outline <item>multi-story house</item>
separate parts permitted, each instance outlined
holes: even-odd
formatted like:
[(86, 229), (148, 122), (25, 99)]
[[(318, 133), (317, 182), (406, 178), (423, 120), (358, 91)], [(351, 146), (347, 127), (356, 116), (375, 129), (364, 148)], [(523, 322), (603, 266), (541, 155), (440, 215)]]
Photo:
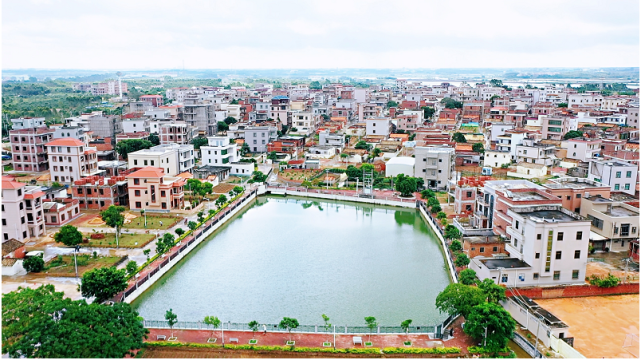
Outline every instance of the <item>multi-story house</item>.
[(600, 250), (620, 252), (628, 250), (631, 241), (639, 240), (639, 208), (622, 202), (614, 201), (598, 195), (592, 195), (582, 198), (581, 215), (587, 217), (591, 222), (591, 231), (601, 236), (603, 238), (591, 239), (591, 244), (596, 248)]
[(274, 96), (271, 100), (270, 118), (284, 125), (289, 125), (291, 122), (290, 104), (290, 100), (287, 96), (281, 95), (277, 95), (279, 96)]
[(217, 124), (214, 112), (216, 106), (209, 101), (201, 100), (198, 94), (190, 92), (184, 97), (184, 109), (183, 116), (186, 123), (197, 129), (201, 133), (208, 135), (214, 135), (217, 131)]
[(88, 145), (91, 138), (90, 134), (86, 130), (84, 127), (78, 126), (69, 126), (65, 125), (63, 126), (52, 126), (51, 128), (54, 130), (53, 139), (64, 138), (74, 138), (79, 140)]
[(139, 97), (140, 102), (141, 101), (147, 101), (152, 103), (154, 107), (158, 107), (163, 105), (163, 97), (160, 95), (143, 95)]
[(560, 198), (562, 201), (562, 205), (564, 208), (577, 213), (580, 213), (582, 205), (582, 199), (588, 196), (601, 196), (609, 199), (611, 191), (609, 186), (585, 178), (569, 177), (563, 177), (556, 179), (550, 179), (547, 183), (543, 185), (549, 193)]
[(490, 150), (486, 150), (484, 154), (483, 166), (496, 168), (500, 167), (504, 165), (508, 165), (512, 163), (511, 153), (508, 151)]
[(366, 126), (366, 136), (373, 136), (371, 135), (380, 136), (384, 136), (386, 139), (392, 131), (392, 126), (391, 119), (387, 118), (369, 118), (365, 120)]
[(426, 187), (430, 189), (445, 189), (448, 185), (450, 179), (453, 178), (453, 173), (455, 170), (455, 149), (450, 147), (442, 146), (431, 146), (427, 147), (415, 147), (415, 176), (423, 179)]
[(475, 270), (479, 279), (490, 278), (501, 284), (511, 287), (519, 287), (560, 284), (583, 284), (585, 280), (589, 241), (590, 221), (585, 218), (558, 205), (533, 205), (529, 206), (511, 208), (507, 210), (507, 216), (513, 220), (507, 228), (508, 241), (505, 248), (511, 257), (505, 258), (473, 258), (470, 263), (469, 268)]
[(67, 224), (81, 215), (79, 208), (79, 201), (74, 199), (66, 198), (55, 198), (53, 199), (47, 199), (43, 201), (43, 208), (45, 224), (47, 226), (62, 226)]
[(128, 187), (130, 209), (137, 210), (168, 212), (173, 209), (181, 209), (184, 204), (184, 188), (185, 182), (184, 178), (169, 176), (165, 174), (162, 168), (147, 166), (126, 176)]
[(421, 124), (422, 126), (421, 120), (421, 116), (415, 113), (413, 114), (405, 114), (397, 116), (397, 129), (406, 131), (411, 132), (416, 131)]
[(225, 136), (213, 136), (208, 138), (208, 146), (201, 146), (202, 161), (203, 165), (209, 165), (218, 166), (225, 165), (239, 161), (238, 147), (236, 143), (231, 141), (229, 137)]
[(26, 118), (11, 119), (12, 127), (13, 130), (30, 129), (44, 127), (46, 127), (45, 118), (32, 118), (28, 117)]
[(122, 121), (120, 121), (119, 117), (114, 115), (103, 115), (101, 111), (97, 111), (90, 114), (82, 114), (81, 117), (84, 120), (88, 122), (88, 126), (90, 131), (92, 131), (94, 136), (105, 138), (115, 138), (116, 134), (122, 133)]
[(605, 161), (599, 160), (591, 160), (588, 171), (588, 179), (605, 184), (610, 186), (612, 192), (623, 192), (631, 195), (635, 195), (638, 172), (638, 166), (622, 161), (613, 161), (609, 160)]
[(144, 133), (150, 133), (150, 121), (148, 118), (132, 117), (128, 117), (123, 119), (122, 124), (122, 129), (125, 134), (134, 134), (143, 132)]
[(267, 151), (267, 144), (277, 139), (278, 139), (278, 129), (274, 126), (250, 126), (244, 128), (244, 138), (249, 147), (251, 152), (256, 153), (261, 153)]
[(114, 176), (107, 178), (100, 176), (90, 176), (74, 181), (70, 188), (70, 191), (73, 199), (78, 201), (78, 204), (81, 209), (93, 209), (100, 210), (105, 209), (112, 205), (121, 206), (128, 206), (128, 184), (124, 176)]
[(319, 131), (319, 139), (318, 146), (333, 146), (337, 147), (341, 149), (345, 146), (345, 134), (338, 134), (340, 133), (331, 134), (329, 130)]
[(3, 241), (11, 239), (15, 239), (21, 242), (33, 238), (44, 236), (46, 232), (43, 210), (43, 202), (45, 195), (40, 186), (27, 186), (24, 184), (16, 181), (10, 177), (2, 176), (2, 223)]
[(318, 116), (314, 116), (312, 112), (300, 111), (295, 111), (291, 113), (292, 123), (292, 132), (294, 128), (296, 129), (295, 133), (307, 136), (313, 133), (317, 129), (318, 123)]
[(128, 163), (130, 169), (144, 167), (159, 167), (163, 169), (166, 175), (170, 176), (174, 176), (184, 172), (192, 172), (195, 165), (194, 146), (190, 145), (170, 144), (163, 144), (134, 152), (128, 154)]
[(572, 130), (577, 130), (578, 124), (578, 118), (567, 116), (540, 116), (541, 124), (542, 138), (550, 140), (562, 140), (564, 135), (568, 132)]
[(55, 182), (66, 183), (73, 183), (74, 181), (86, 176), (99, 175), (105, 171), (98, 169), (97, 161), (97, 150), (93, 147), (89, 147), (84, 143), (79, 140), (72, 138), (60, 138), (52, 141), (46, 144), (50, 168), (51, 180)]
[(573, 94), (568, 95), (568, 108), (581, 107), (591, 107), (596, 109), (601, 107), (604, 101), (604, 97), (597, 92), (595, 93), (587, 92), (589, 93)]
[(9, 137), (12, 154), (13, 168), (18, 171), (35, 172), (47, 171), (49, 167), (46, 144), (53, 138), (54, 131), (45, 126), (34, 128), (26, 128), (9, 131)]
[(502, 135), (497, 135), (496, 147), (496, 151), (509, 152), (512, 160), (517, 160), (517, 145), (523, 144), (523, 140), (527, 137), (528, 131), (521, 129), (506, 129)]
[(185, 123), (166, 123), (159, 126), (159, 136), (161, 145), (170, 144), (189, 145), (192, 141), (197, 135), (198, 130)]
[(516, 145), (516, 150), (517, 162), (522, 162), (543, 165), (549, 167), (555, 166), (559, 163), (559, 159), (555, 155), (555, 146), (538, 143), (534, 139), (524, 138), (522, 145)]
[(561, 147), (567, 149), (567, 158), (579, 160), (585, 162), (589, 162), (590, 160), (598, 157), (601, 150), (601, 146), (602, 140), (600, 139), (576, 138), (561, 141)]

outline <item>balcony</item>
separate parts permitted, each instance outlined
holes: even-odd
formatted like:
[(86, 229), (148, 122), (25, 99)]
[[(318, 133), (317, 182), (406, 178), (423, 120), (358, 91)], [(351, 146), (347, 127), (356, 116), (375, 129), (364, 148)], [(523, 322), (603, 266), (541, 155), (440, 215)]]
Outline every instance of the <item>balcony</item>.
[(522, 240), (524, 236), (523, 232), (519, 231), (520, 230), (515, 229), (511, 226), (507, 226), (506, 229), (506, 234), (509, 235), (510, 238), (515, 238), (521, 240)]

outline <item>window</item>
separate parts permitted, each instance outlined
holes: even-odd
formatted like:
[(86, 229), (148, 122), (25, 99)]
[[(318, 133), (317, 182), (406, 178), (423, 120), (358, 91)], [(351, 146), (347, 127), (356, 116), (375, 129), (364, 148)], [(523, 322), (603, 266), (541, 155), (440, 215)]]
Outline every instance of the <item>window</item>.
[(161, 191), (161, 197), (166, 197), (166, 191), (162, 190), (164, 191)]
[(537, 234), (537, 240), (541, 240), (542, 238), (542, 234)]
[(557, 241), (563, 241), (564, 233), (562, 232), (558, 232), (557, 235)]
[(632, 173), (631, 171), (627, 171), (626, 174), (626, 178), (631, 178)]
[(134, 180), (134, 185), (139, 185), (140, 184), (140, 180), (136, 178)]
[(615, 184), (614, 186), (614, 190), (620, 190), (620, 185), (619, 184)]
[(517, 221), (519, 220), (515, 221), (515, 228), (518, 229), (519, 227), (519, 221)]
[(535, 253), (535, 259), (539, 259), (540, 257), (540, 253), (536, 252), (538, 253)]
[(578, 279), (579, 277), (579, 270), (573, 270), (572, 273), (572, 279)]
[(135, 190), (135, 196), (138, 196), (136, 197), (140, 196), (140, 190)]
[(626, 183), (624, 187), (625, 190), (630, 190), (630, 184), (628, 183)]
[(19, 205), (19, 210), (23, 210), (24, 206), (23, 202), (22, 204), (21, 202)]
[(551, 254), (553, 243), (553, 232), (551, 229), (548, 234), (547, 244), (546, 255), (545, 272), (549, 272), (550, 271), (551, 261)]
[(556, 251), (556, 254), (555, 259), (560, 260), (562, 256), (562, 252), (560, 251)]
[(6, 220), (7, 219), (2, 219), (2, 225), (5, 226), (7, 225)]
[(619, 170), (617, 173), (616, 171), (615, 177), (617, 178), (621, 178), (621, 173)]
[(577, 194), (576, 197), (577, 199), (581, 198), (581, 194)]
[(571, 200), (571, 196), (567, 196), (566, 199), (567, 200)]
[(592, 227), (593, 226), (599, 229), (603, 229), (603, 220), (600, 219), (588, 214), (588, 219), (590, 219), (592, 223)]
[(574, 259), (580, 259), (580, 257), (581, 251), (579, 250), (575, 250), (574, 257)]
[(141, 202), (136, 202), (135, 204), (136, 208), (141, 208)]
[(560, 271), (554, 271), (553, 280), (559, 280), (560, 278)]
[(147, 166), (148, 164), (148, 160), (144, 160), (144, 165)]
[(503, 283), (507, 283), (508, 281), (508, 275), (506, 274), (502, 274), (501, 278), (501, 282)]
[(533, 273), (533, 278), (534, 280), (538, 280), (539, 278), (539, 273)]
[(577, 231), (576, 236), (576, 240), (582, 240), (582, 231)]
[(484, 253), (485, 249), (484, 247), (480, 247), (479, 251), (480, 253)]

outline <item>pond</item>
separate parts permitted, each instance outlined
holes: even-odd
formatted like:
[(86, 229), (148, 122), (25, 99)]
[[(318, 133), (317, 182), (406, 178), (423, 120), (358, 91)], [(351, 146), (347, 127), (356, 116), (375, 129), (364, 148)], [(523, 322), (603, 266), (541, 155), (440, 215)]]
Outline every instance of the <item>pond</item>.
[(364, 317), (375, 316), (381, 325), (398, 326), (404, 319), (412, 319), (415, 325), (434, 325), (448, 317), (434, 308), (435, 298), (450, 282), (442, 252), (437, 238), (415, 209), (374, 206), (368, 204), (287, 197), (268, 196), (259, 198), (194, 250), (133, 303), (140, 315), (149, 320), (163, 320), (166, 310), (172, 308), (179, 321), (198, 321), (211, 314), (224, 321), (243, 322), (278, 323), (284, 316), (296, 318), (302, 324), (322, 324), (321, 314), (327, 314), (335, 325), (364, 325)]

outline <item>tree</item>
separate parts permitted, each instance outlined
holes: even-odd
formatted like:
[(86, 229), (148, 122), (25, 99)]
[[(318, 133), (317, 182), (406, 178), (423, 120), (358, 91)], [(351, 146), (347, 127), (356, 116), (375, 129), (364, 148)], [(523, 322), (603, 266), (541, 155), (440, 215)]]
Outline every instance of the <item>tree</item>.
[(236, 99), (232, 99), (232, 102), (231, 100), (230, 105), (235, 105), (239, 104), (238, 100)]
[(76, 246), (82, 242), (82, 235), (77, 229), (77, 228), (71, 225), (63, 225), (60, 229), (54, 236), (54, 240), (57, 242), (61, 242), (67, 246)]
[(116, 244), (119, 248), (119, 239), (120, 231), (125, 219), (122, 213), (126, 208), (122, 206), (116, 206), (112, 205), (104, 211), (100, 213), (102, 219), (106, 224), (108, 226), (115, 228), (116, 240)]
[(354, 180), (362, 178), (362, 171), (360, 170), (356, 167), (352, 165), (349, 165), (346, 170), (346, 174), (347, 174), (349, 180)]
[[(324, 323), (324, 327), (325, 331), (329, 334), (331, 330), (333, 324), (329, 323), (330, 318), (324, 314), (322, 314), (322, 316)], [(330, 342), (329, 339), (328, 342)]]
[(441, 101), (441, 103), (443, 103), (447, 109), (460, 109), (463, 107), (463, 103), (450, 98), (443, 98)]
[(278, 157), (276, 151), (274, 151), (270, 152), (267, 156), (267, 159), (274, 161), (277, 161), (278, 159)]
[[(486, 349), (495, 353), (505, 348), (513, 335), (516, 323), (508, 311), (499, 305), (494, 303), (483, 303), (474, 306), (468, 316), (465, 316), (466, 320), (464, 332), (475, 339), (481, 339), (485, 338), (483, 342)], [(487, 332), (487, 337), (484, 336)]]
[(153, 144), (150, 140), (136, 139), (125, 139), (127, 140), (122, 140), (117, 143), (115, 147), (116, 152), (124, 159), (127, 159), (128, 154), (132, 152), (139, 151), (139, 150), (151, 148)]
[(250, 152), (250, 148), (248, 144), (245, 142), (244, 142), (241, 147), (240, 151), (240, 155), (243, 156)]
[(483, 144), (479, 143), (475, 143), (472, 145), (472, 149), (474, 152), (481, 153), (481, 154), (485, 152), (485, 150)]
[(366, 325), (370, 330), (369, 339), (371, 342), (371, 334), (373, 331), (373, 330), (377, 328), (378, 324), (375, 317), (365, 317), (364, 319), (366, 323)]
[(173, 310), (170, 308), (167, 312), (166, 310), (165, 318), (167, 322), (170, 327), (171, 331), (171, 338), (173, 338), (173, 327), (177, 322), (177, 316), (174, 312), (173, 314)]
[(462, 235), (458, 229), (455, 226), (451, 225), (447, 225), (445, 229), (445, 238), (448, 239), (460, 239)]
[(506, 299), (505, 288), (495, 283), (492, 279), (487, 278), (478, 284), (479, 289), (481, 289), (485, 295), (488, 302), (497, 303), (501, 301)]
[(438, 220), (443, 219), (447, 219), (447, 215), (446, 213), (441, 211), (442, 212), (438, 212), (436, 216)]
[(255, 337), (255, 334), (258, 329), (259, 323), (255, 320), (253, 320), (248, 323), (248, 327), (251, 329), (253, 334), (252, 337)]
[(151, 142), (153, 146), (161, 145), (160, 144), (160, 140), (158, 135), (154, 133), (152, 133), (148, 136), (147, 140)]
[(137, 272), (138, 268), (137, 263), (134, 261), (129, 261), (126, 266), (127, 275), (132, 276)]
[(462, 246), (460, 241), (458, 240), (453, 240), (451, 244), (450, 243), (450, 248), (452, 252), (457, 252), (462, 250)]
[(465, 137), (462, 133), (459, 132), (455, 132), (452, 137), (452, 140), (459, 143), (467, 143), (467, 141)]
[(290, 335), (290, 342), (291, 340), (291, 330), (296, 328), (299, 326), (299, 322), (294, 318), (284, 317), (280, 322), (278, 326), (278, 327), (282, 329), (286, 329)]
[(215, 203), (217, 206), (221, 206), (226, 203), (228, 199), (227, 198), (224, 194), (221, 194), (217, 199)]
[(197, 213), (198, 221), (198, 222), (202, 222), (204, 218), (205, 214), (204, 216), (204, 210), (202, 210)]
[(398, 103), (394, 101), (390, 101), (392, 100), (388, 101), (387, 106), (389, 108), (393, 107), (397, 107), (398, 105)]
[(495, 87), (503, 87), (503, 85), (502, 80), (495, 79), (493, 79), (489, 81), (490, 85), (490, 86)]
[(435, 194), (432, 190), (428, 189), (424, 189), (426, 190), (421, 191), (421, 197), (424, 199), (435, 198)]
[(434, 214), (442, 211), (442, 209), (440, 205), (434, 205), (436, 206), (432, 206), (430, 210), (430, 213)]
[(415, 178), (406, 176), (403, 174), (399, 174), (394, 181), (395, 181), (395, 189), (400, 192), (402, 197), (409, 197), (415, 192), (417, 187)]
[(432, 107), (425, 106), (421, 108), (424, 110), (424, 118), (427, 119), (431, 119), (435, 113), (435, 109)]
[(354, 148), (357, 149), (365, 150), (369, 151), (371, 149), (371, 145), (364, 141), (365, 140), (362, 140), (358, 141)]
[(33, 272), (35, 273), (40, 272), (45, 269), (44, 268), (44, 261), (42, 257), (40, 256), (32, 256), (27, 258), (23, 261), (23, 265), (24, 269), (28, 272)]
[(221, 322), (221, 321), (218, 317), (214, 316), (206, 316), (204, 319), (204, 323), (213, 327), (214, 330), (212, 330), (212, 338), (215, 339), (214, 337), (215, 335), (215, 330), (220, 326)]
[(380, 148), (374, 148), (372, 151), (372, 157), (378, 157), (381, 153), (382, 152)]
[(183, 235), (185, 233), (184, 229), (180, 228), (177, 228), (175, 231), (175, 232), (179, 237)]
[(568, 107), (568, 103), (560, 103), (556, 106), (559, 108), (566, 108)]
[(400, 323), (401, 328), (405, 331), (406, 335), (408, 334), (410, 325), (411, 325), (412, 321), (411, 319), (408, 319)]
[(567, 140), (569, 139), (583, 137), (583, 131), (571, 130), (564, 135), (564, 139)]
[(430, 207), (436, 206), (441, 204), (440, 203), (439, 200), (435, 197), (430, 197), (427, 202), (427, 205)]
[(312, 81), (309, 86), (310, 89), (318, 90), (322, 89), (322, 87), (319, 81)]
[(146, 250), (143, 250), (143, 255), (145, 255), (147, 259), (148, 262), (150, 258), (149, 259), (150, 251), (152, 250), (148, 249), (144, 249)]
[(218, 121), (217, 125), (218, 131), (228, 131), (229, 129), (229, 125), (223, 121)]
[(224, 122), (228, 125), (229, 125), (233, 124), (237, 122), (237, 119), (231, 116), (228, 116), (228, 117), (224, 119)]
[(233, 190), (235, 193), (236, 194), (242, 194), (244, 192), (244, 188), (241, 186), (235, 186), (233, 189)]
[(96, 268), (86, 272), (83, 274), (80, 286), (82, 296), (86, 298), (95, 297), (94, 303), (100, 304), (116, 295), (127, 288), (127, 282), (125, 274), (125, 270), (119, 270), (114, 267), (104, 267), (102, 268)]
[(463, 270), (459, 273), (459, 282), (465, 285), (472, 285), (476, 283), (476, 272), (473, 270), (468, 268)]
[(455, 260), (455, 266), (457, 267), (461, 267), (466, 266), (469, 264), (470, 260), (466, 254), (462, 253), (458, 255)]
[(197, 137), (191, 140), (192, 145), (194, 145), (194, 149), (198, 150), (202, 146), (207, 146), (208, 144), (208, 139), (205, 137)]
[(479, 288), (466, 285), (459, 283), (454, 283), (449, 285), (437, 296), (435, 304), (436, 308), (441, 312), (450, 315), (454, 315), (459, 314), (467, 318), (473, 307), (477, 305), (485, 302), (485, 294)]
[(74, 301), (64, 297), (63, 292), (55, 292), (54, 285), (44, 285), (34, 289), (18, 287), (18, 290), (2, 295), (2, 352), (13, 358), (23, 357), (30, 358), (122, 358), (126, 355), (133, 356), (132, 350), (141, 348), (148, 332), (138, 320), (138, 314), (126, 303), (116, 303), (111, 306), (94, 303), (89, 305), (85, 300)]
[(255, 182), (261, 183), (266, 181), (268, 176), (260, 171), (254, 171), (253, 174), (253, 179), (251, 179)]

